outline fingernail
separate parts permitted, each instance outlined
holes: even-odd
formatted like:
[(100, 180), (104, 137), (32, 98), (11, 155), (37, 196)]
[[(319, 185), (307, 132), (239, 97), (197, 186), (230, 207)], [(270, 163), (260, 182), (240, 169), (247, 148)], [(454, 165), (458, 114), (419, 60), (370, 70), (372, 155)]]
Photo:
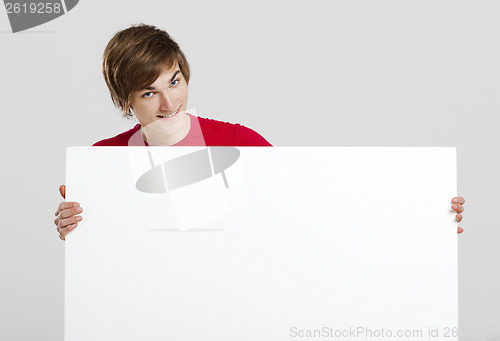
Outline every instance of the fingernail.
[(457, 205), (455, 204), (453, 204), (452, 207), (453, 209), (457, 209)]
[(458, 203), (458, 199), (456, 198), (454, 198), (453, 201), (454, 203)]
[(76, 212), (81, 213), (82, 212), (82, 208), (78, 207), (77, 209), (76, 207)]
[(73, 203), (74, 208), (75, 207), (78, 207), (79, 205), (79, 203)]
[(82, 217), (78, 216), (79, 217), (76, 217), (77, 222), (78, 221), (82, 220)]

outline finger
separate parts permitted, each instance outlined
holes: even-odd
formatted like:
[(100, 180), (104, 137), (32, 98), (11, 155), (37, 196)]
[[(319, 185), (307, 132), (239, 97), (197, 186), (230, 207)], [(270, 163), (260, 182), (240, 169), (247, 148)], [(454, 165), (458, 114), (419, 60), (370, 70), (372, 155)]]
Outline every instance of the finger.
[(77, 202), (61, 202), (58, 207), (58, 208), (55, 213), (56, 217), (61, 211), (74, 207), (78, 207), (81, 205)]
[(58, 225), (56, 229), (59, 234), (62, 230), (69, 228), (73, 229), (79, 224), (77, 223), (73, 223), (75, 224), (71, 224), (63, 227)]
[(83, 212), (83, 209), (80, 207), (70, 207), (72, 208), (64, 209), (60, 212), (59, 218), (62, 219), (68, 218), (72, 216), (74, 216)]
[(80, 222), (82, 219), (82, 217), (80, 216), (72, 216), (72, 217), (64, 219), (60, 219), (58, 226), (59, 226), (61, 230), (65, 228), (70, 225)]
[(65, 185), (61, 185), (59, 188), (59, 191), (62, 197), (65, 199)]
[[(64, 218), (71, 216), (71, 214), (64, 214), (64, 212), (71, 209), (67, 207), (74, 207), (70, 204), (74, 204), (76, 203), (72, 203), (62, 202), (58, 208), (56, 212), (57, 217), (56, 218), (54, 221), (55, 225), (59, 225), (59, 221)], [(63, 218), (63, 214), (65, 215)], [(77, 208), (79, 207), (78, 205)]]
[(61, 238), (61, 235), (64, 239), (66, 235), (76, 228), (78, 224), (73, 224), (59, 230), (59, 234)]
[(457, 234), (460, 234), (464, 231), (463, 228), (459, 227), (457, 229)]
[(464, 207), (462, 205), (458, 204), (453, 204), (452, 203), (451, 208), (458, 213), (462, 213), (464, 211)]
[(463, 217), (462, 216), (462, 215), (458, 213), (457, 215), (456, 213), (456, 221), (459, 222), (461, 221)]
[(454, 197), (453, 199), (452, 197), (452, 202), (455, 203), (463, 205), (465, 203), (465, 199), (462, 197)]

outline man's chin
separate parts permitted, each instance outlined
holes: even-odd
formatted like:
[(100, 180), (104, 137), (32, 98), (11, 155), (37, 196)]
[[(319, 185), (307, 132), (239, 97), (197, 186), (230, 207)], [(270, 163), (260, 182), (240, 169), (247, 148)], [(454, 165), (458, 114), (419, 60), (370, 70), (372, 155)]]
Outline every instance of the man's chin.
[(156, 133), (166, 134), (170, 135), (173, 134), (180, 129), (182, 129), (183, 117), (187, 115), (185, 111), (177, 113), (174, 117), (168, 118), (162, 118), (158, 117), (152, 122), (145, 127), (147, 132)]

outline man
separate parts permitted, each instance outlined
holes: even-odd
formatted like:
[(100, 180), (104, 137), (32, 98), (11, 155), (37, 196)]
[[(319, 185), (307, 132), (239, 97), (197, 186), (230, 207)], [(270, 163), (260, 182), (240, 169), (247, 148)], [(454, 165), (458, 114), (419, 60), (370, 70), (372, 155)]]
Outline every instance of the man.
[[(128, 28), (117, 33), (108, 43), (103, 56), (103, 74), (114, 103), (126, 117), (135, 116), (139, 122), (135, 127), (114, 137), (99, 141), (93, 146), (131, 146), (144, 145), (173, 146), (272, 146), (269, 142), (256, 132), (239, 124), (233, 124), (194, 116), (187, 112), (188, 86), (190, 75), (189, 65), (183, 53), (176, 42), (171, 39), (168, 33), (152, 26), (142, 24)], [(57, 217), (54, 221), (60, 238), (64, 240), (66, 235), (74, 229), (83, 218), (78, 215), (84, 211), (77, 202), (62, 202), (55, 213)], [(452, 209), (457, 212), (456, 219), (461, 222), (464, 199), (459, 196), (453, 199)], [(65, 186), (61, 185), (59, 191), (65, 199)], [(464, 231), (459, 227), (457, 233)]]

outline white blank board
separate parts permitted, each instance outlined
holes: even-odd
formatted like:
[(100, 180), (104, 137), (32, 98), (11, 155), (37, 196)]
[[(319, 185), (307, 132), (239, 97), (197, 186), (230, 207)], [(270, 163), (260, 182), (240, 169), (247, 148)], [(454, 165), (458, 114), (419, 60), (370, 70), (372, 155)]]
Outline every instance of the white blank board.
[[(457, 288), (457, 226), (450, 201), (456, 194), (456, 148), (263, 147), (136, 147), (72, 147), (67, 150), (67, 201), (79, 201), (84, 209), (82, 223), (65, 238), (65, 340), (219, 341), (320, 339), (455, 340), (458, 319)], [(171, 164), (196, 154), (208, 156), (203, 162), (183, 163), (174, 173), (185, 184), (172, 190)], [(157, 183), (148, 183), (148, 191), (138, 187), (139, 179), (153, 169), (157, 170)], [(221, 173), (219, 156), (229, 151), (232, 158)], [(199, 181), (192, 181), (206, 168), (216, 173)], [(157, 185), (167, 179), (161, 193), (150, 193)]]

